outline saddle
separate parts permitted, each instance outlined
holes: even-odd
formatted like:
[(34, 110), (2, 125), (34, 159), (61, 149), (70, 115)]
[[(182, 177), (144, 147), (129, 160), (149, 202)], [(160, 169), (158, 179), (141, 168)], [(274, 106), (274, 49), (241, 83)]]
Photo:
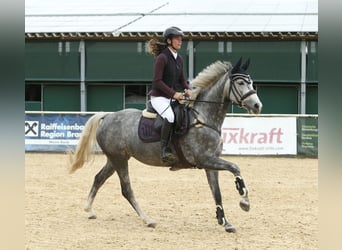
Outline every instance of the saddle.
[[(196, 167), (188, 162), (185, 157), (181, 149), (178, 144), (178, 139), (185, 135), (186, 135), (191, 127), (201, 127), (206, 124), (203, 119), (199, 116), (197, 111), (191, 107), (187, 105), (178, 103), (179, 102), (173, 102), (172, 106), (175, 116), (175, 122), (173, 128), (173, 135), (171, 141), (178, 156), (183, 165), (191, 168)], [(138, 129), (138, 135), (141, 141), (148, 143), (160, 141), (161, 135), (161, 131), (163, 119), (154, 109), (149, 101), (146, 106), (146, 110), (143, 110), (142, 115), (139, 122)], [(171, 167), (170, 170), (177, 170), (179, 169)]]
[[(155, 142), (160, 141), (161, 130), (163, 119), (154, 109), (150, 101), (148, 101), (146, 105), (146, 109), (143, 110), (142, 115), (139, 122), (138, 131), (139, 138), (144, 142)], [(174, 112), (175, 116), (175, 122), (173, 128), (173, 133), (176, 138), (187, 134), (190, 127), (190, 118), (193, 114), (192, 108), (185, 105), (177, 102), (173, 102), (171, 106)]]

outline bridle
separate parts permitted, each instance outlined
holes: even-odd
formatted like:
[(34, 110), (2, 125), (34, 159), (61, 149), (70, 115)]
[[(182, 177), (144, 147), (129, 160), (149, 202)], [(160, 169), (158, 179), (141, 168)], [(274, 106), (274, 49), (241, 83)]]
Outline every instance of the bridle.
[(232, 93), (237, 101), (236, 102), (241, 108), (243, 100), (256, 93), (257, 92), (253, 89), (249, 90), (248, 92), (243, 95), (239, 92), (236, 86), (235, 81), (239, 80), (237, 79), (241, 79), (246, 82), (248, 83), (246, 84), (250, 84), (253, 82), (248, 74), (237, 73), (230, 75), (231, 83), (228, 93), (228, 97)]

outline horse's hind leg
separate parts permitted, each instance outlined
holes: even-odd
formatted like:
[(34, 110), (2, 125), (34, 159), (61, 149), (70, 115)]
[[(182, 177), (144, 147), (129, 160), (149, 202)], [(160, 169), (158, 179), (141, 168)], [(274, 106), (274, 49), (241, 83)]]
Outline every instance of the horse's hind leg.
[(121, 162), (120, 166), (118, 166), (117, 170), (120, 180), (122, 194), (128, 201), (137, 213), (142, 220), (146, 223), (148, 227), (153, 227), (153, 229), (156, 225), (156, 223), (143, 212), (135, 199), (133, 191), (131, 187), (128, 169), (128, 161), (126, 160), (122, 162)]
[(108, 160), (104, 167), (98, 172), (94, 179), (94, 181), (90, 192), (88, 196), (87, 202), (85, 207), (84, 210), (89, 213), (88, 218), (91, 219), (96, 219), (96, 215), (93, 213), (92, 209), (92, 205), (96, 195), (101, 186), (102, 186), (109, 177), (113, 175), (115, 171), (114, 167), (110, 161)]
[(221, 192), (220, 190), (218, 178), (218, 171), (212, 170), (205, 170), (209, 185), (216, 204), (216, 217), (218, 221), (218, 225), (219, 224), (224, 226), (226, 231), (235, 233), (236, 232), (235, 228), (231, 225), (225, 217), (224, 211), (223, 209)]

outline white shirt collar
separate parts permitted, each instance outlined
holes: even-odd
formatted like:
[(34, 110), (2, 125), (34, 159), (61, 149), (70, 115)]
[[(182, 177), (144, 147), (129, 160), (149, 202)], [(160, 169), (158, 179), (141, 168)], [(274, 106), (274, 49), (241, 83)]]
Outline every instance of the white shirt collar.
[(177, 58), (177, 54), (178, 56), (177, 52), (175, 52), (171, 49), (169, 48), (169, 49), (174, 57), (176, 60)]

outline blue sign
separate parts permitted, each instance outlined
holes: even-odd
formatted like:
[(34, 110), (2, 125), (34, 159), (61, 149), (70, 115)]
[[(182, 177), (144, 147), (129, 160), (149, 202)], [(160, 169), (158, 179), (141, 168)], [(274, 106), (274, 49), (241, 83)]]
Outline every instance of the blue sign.
[(74, 149), (77, 144), (85, 124), (92, 114), (82, 115), (84, 114), (25, 114), (25, 151), (66, 151), (70, 149)]

